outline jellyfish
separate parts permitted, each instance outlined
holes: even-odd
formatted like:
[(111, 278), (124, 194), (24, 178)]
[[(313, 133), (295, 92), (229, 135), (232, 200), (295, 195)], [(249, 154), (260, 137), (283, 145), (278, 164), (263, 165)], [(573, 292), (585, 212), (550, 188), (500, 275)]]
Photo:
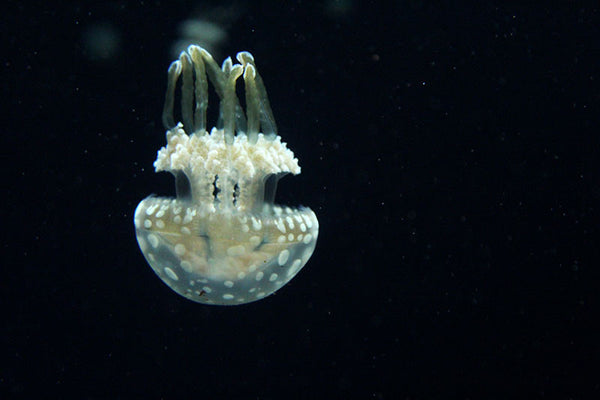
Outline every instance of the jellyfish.
[[(277, 181), (286, 174), (299, 174), (301, 170), (293, 153), (279, 137), (262, 78), (257, 70), (253, 56), (248, 52), (238, 52), (235, 65), (228, 57), (220, 68), (211, 55), (201, 47), (192, 44), (170, 65), (163, 114), (167, 144), (159, 150), (154, 165), (156, 172), (167, 171), (175, 176), (176, 198), (150, 196), (141, 201), (135, 211), (134, 221), (137, 240), (145, 259), (157, 275), (175, 292), (198, 303), (221, 305), (237, 305), (256, 301), (272, 294), (286, 284), (304, 267), (315, 249), (319, 226), (315, 213), (310, 208), (281, 206), (274, 203)], [(211, 83), (219, 99), (219, 116), (215, 127), (207, 131), (208, 88)], [(242, 76), (245, 95), (245, 112), (236, 93), (236, 82)], [(181, 122), (175, 123), (175, 97), (181, 97)]]

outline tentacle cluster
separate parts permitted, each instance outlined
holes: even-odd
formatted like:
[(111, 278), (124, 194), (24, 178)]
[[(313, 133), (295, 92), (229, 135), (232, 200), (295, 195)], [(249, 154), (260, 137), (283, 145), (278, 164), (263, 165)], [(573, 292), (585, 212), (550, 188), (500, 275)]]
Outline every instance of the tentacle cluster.
[[(248, 52), (240, 52), (235, 56), (239, 63), (234, 64), (229, 56), (220, 69), (210, 53), (198, 46), (192, 45), (168, 68), (168, 82), (163, 113), (163, 123), (167, 129), (175, 128), (174, 106), (177, 81), (181, 76), (181, 112), (184, 130), (188, 134), (207, 134), (208, 82), (212, 83), (221, 101), (218, 125), (222, 124), (227, 144), (231, 144), (236, 133), (247, 135), (249, 143), (256, 143), (259, 131), (268, 136), (277, 135), (277, 129), (264, 84), (257, 71), (253, 56)], [(246, 114), (242, 108), (236, 94), (236, 80), (243, 75), (245, 87)]]
[[(209, 52), (200, 47), (193, 45), (169, 66), (166, 97), (162, 120), (167, 128), (167, 145), (160, 150), (155, 165), (156, 171), (169, 171), (175, 176), (178, 198), (186, 198), (206, 204), (211, 204), (217, 209), (258, 210), (274, 199), (277, 181), (287, 173), (298, 174), (301, 170), (293, 153), (276, 133), (276, 127), (264, 84), (258, 72), (252, 54), (240, 51), (237, 55), (238, 64), (233, 64), (231, 58), (227, 58), (220, 69)], [(208, 89), (211, 83), (219, 99), (219, 120), (215, 129), (207, 130)], [(181, 77), (181, 122), (175, 123), (174, 106), (178, 81)], [(236, 82), (242, 75), (244, 80), (246, 111), (245, 113), (236, 94)]]

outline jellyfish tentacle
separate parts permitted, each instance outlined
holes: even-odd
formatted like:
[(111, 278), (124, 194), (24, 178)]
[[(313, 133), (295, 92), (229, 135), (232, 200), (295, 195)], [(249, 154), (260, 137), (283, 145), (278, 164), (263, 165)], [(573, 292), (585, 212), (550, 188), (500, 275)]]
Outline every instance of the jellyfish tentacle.
[(168, 74), (167, 87), (165, 97), (165, 103), (164, 103), (162, 119), (164, 127), (168, 130), (176, 126), (173, 113), (174, 105), (175, 89), (178, 78), (181, 73), (182, 67), (180, 61), (176, 60), (177, 61), (172, 62), (168, 69)]
[[(202, 57), (206, 65), (206, 70), (208, 78), (213, 85), (217, 94), (221, 100), (224, 99), (224, 93), (227, 82), (227, 75), (225, 69), (229, 70), (232, 66), (231, 58), (226, 59), (223, 63), (221, 69), (211, 55), (204, 49), (198, 46), (196, 46), (199, 50)], [(237, 127), (238, 131), (246, 131), (246, 122), (244, 113), (236, 96), (235, 99), (235, 124)], [(224, 124), (223, 117), (223, 111), (221, 108), (219, 115), (219, 120), (216, 127), (220, 128)]]
[(260, 105), (258, 99), (258, 93), (255, 81), (256, 72), (254, 66), (250, 64), (246, 64), (244, 72), (244, 76), (246, 100), (246, 109), (248, 129), (247, 127), (248, 140), (251, 144), (255, 144), (257, 140), (260, 126)]
[(261, 77), (257, 70), (254, 58), (250, 52), (240, 52), (235, 57), (245, 66), (250, 65), (254, 66), (255, 76), (254, 78), (257, 89), (257, 97), (261, 112), (260, 113), (261, 130), (266, 135), (277, 135), (277, 128), (268, 97), (265, 86)]
[(191, 58), (186, 52), (182, 52), (180, 56), (180, 61), (182, 66), (181, 109), (184, 128), (187, 134), (192, 134), (194, 131), (193, 114), (194, 98), (194, 82), (192, 62)]
[(243, 66), (236, 64), (228, 68), (226, 72), (228, 76), (227, 83), (224, 92), (224, 96), (222, 100), (225, 140), (227, 144), (232, 144), (234, 139), (236, 125), (235, 106), (236, 108), (237, 97), (235, 92), (237, 79), (243, 74)]
[(206, 122), (206, 117), (208, 105), (208, 83), (206, 73), (206, 68), (198, 46), (189, 46), (188, 51), (190, 55), (194, 69), (195, 81), (195, 100), (194, 123), (194, 133), (202, 135), (206, 134), (207, 125)]

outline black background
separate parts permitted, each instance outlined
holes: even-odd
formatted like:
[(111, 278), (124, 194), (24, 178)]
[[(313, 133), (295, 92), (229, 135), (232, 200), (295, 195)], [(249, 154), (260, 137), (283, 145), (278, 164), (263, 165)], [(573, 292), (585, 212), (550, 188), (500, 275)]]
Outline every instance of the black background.
[[(138, 202), (151, 193), (173, 194), (172, 178), (153, 172), (152, 163), (165, 138), (160, 119), (170, 53), (180, 23), (193, 15), (209, 15), (221, 2), (162, 1), (44, 2), (10, 2), (2, 15), (2, 161), (4, 174), (1, 349), (0, 388), (2, 395), (93, 398), (350, 398), (596, 398), (600, 392), (598, 330), (600, 157), (600, 10), (589, 6), (526, 6), (505, 2), (415, 2), (237, 2), (237, 18), (222, 25), (228, 36), (219, 49), (221, 57), (243, 50), (252, 51), (265, 82), (281, 135), (300, 160), (302, 175), (281, 180), (277, 200), (283, 204), (310, 206), (320, 218), (320, 237), (313, 257), (297, 277), (272, 297), (239, 307), (210, 307), (189, 302), (166, 287), (147, 265), (136, 245), (132, 214)], [(98, 24), (112, 27), (120, 39), (116, 53), (107, 60), (94, 60), (84, 38)], [(348, 4), (347, 10), (332, 11), (330, 4)]]

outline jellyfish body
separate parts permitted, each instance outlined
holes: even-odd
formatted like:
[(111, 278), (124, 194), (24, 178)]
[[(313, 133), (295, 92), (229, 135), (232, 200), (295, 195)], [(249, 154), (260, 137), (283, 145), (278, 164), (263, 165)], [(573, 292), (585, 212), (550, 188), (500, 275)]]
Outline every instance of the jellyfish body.
[[(242, 52), (237, 55), (238, 64), (233, 64), (230, 57), (219, 67), (208, 52), (197, 46), (191, 46), (170, 66), (163, 119), (167, 132), (167, 145), (160, 150), (154, 164), (156, 171), (170, 171), (176, 178), (177, 198), (147, 197), (136, 208), (134, 220), (138, 244), (148, 263), (162, 280), (177, 293), (198, 303), (229, 305), (248, 303), (270, 295), (290, 281), (307, 262), (314, 250), (318, 234), (318, 220), (310, 208), (292, 208), (273, 204), (277, 180), (287, 173), (300, 174), (299, 162), (278, 135), (264, 85), (250, 53)], [(218, 128), (206, 129), (209, 81), (220, 99)], [(177, 83), (181, 76), (181, 122), (176, 124), (173, 110)], [(244, 81), (246, 112), (240, 105), (236, 93), (236, 80), (242, 76)]]

